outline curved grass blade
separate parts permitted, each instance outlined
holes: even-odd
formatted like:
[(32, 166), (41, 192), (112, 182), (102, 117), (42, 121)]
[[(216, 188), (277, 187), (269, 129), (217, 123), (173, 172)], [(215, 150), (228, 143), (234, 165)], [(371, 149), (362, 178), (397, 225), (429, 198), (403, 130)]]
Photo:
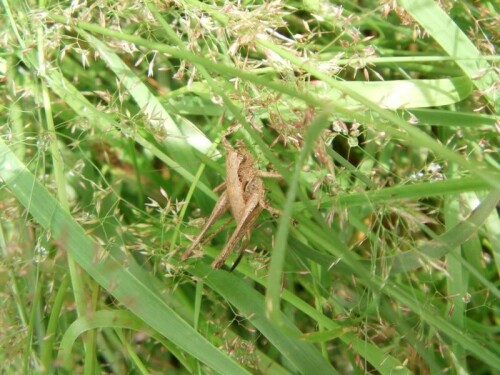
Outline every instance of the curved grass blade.
[[(467, 77), (457, 77), (449, 79), (396, 80), (392, 81), (360, 82), (356, 81), (350, 82), (344, 82), (344, 85), (352, 90), (362, 94), (365, 98), (377, 104), (382, 108), (394, 110), (399, 109), (422, 108), (449, 105), (462, 100), (469, 96), (472, 90), (472, 85), (470, 81)], [(310, 88), (326, 99), (332, 100), (351, 110), (358, 110), (365, 107), (356, 100), (344, 95), (342, 91), (335, 89), (329, 89), (324, 85), (325, 88), (314, 86)]]
[(462, 31), (452, 19), (440, 7), (436, 1), (432, 0), (421, 0), (417, 1), (409, 0), (398, 0), (398, 2), (424, 29), (446, 52), (449, 56), (454, 58), (456, 63), (464, 72), (472, 82), (478, 89), (483, 91), (485, 96), (492, 105), (498, 108), (499, 100), (494, 91), (488, 91), (498, 80), (498, 76), (494, 72), (489, 63), (485, 60), (480, 52), (472, 42)]
[(63, 363), (66, 368), (70, 368), (71, 362), (71, 353), (73, 345), (80, 335), (88, 331), (100, 328), (120, 328), (138, 331), (146, 331), (160, 342), (163, 338), (148, 327), (136, 316), (129, 311), (121, 310), (102, 310), (94, 312), (91, 316), (79, 318), (72, 323), (65, 332), (60, 344), (59, 357), (60, 362)]
[(496, 208), (500, 198), (500, 191), (493, 191), (483, 200), (478, 208), (471, 214), (469, 218), (459, 223), (451, 229), (434, 240), (419, 248), (418, 251), (405, 252), (392, 258), (386, 258), (385, 261), (391, 263), (391, 274), (406, 272), (422, 267), (425, 263), (425, 258), (434, 259), (438, 259), (446, 255), (455, 248), (465, 243), (470, 237), (474, 235)]

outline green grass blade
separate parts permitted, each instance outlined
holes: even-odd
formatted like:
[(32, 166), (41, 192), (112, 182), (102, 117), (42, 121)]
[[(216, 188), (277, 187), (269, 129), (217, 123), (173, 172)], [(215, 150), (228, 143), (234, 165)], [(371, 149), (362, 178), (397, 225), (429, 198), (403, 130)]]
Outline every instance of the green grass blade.
[(320, 113), (311, 124), (306, 135), (306, 142), (300, 153), (293, 172), (292, 180), (289, 182), (290, 186), (287, 193), (286, 202), (279, 222), (275, 245), (273, 249), (269, 271), (266, 295), (266, 313), (277, 325), (281, 324), (281, 320), (280, 305), (279, 306), (282, 274), (288, 239), (289, 227), (292, 215), (293, 203), (296, 198), (300, 174), (303, 164), (311, 151), (315, 141), (323, 129), (327, 126), (328, 113)]
[(487, 233), (487, 237), (491, 245), (492, 251), (498, 274), (500, 274), (500, 218), (494, 215), (490, 215), (486, 221), (485, 225)]
[(52, 361), (52, 356), (54, 349), (54, 344), (57, 332), (58, 326), (58, 319), (60, 315), (62, 306), (64, 301), (64, 296), (67, 288), (69, 284), (69, 279), (66, 275), (62, 281), (58, 291), (55, 298), (47, 328), (47, 335), (48, 339), (44, 343), (42, 350), (41, 358), (44, 368), (50, 368)]
[[(475, 113), (459, 112), (454, 112), (445, 110), (425, 109), (414, 109), (409, 112), (416, 118), (417, 124), (427, 124), (440, 126), (461, 127), (476, 127), (487, 126), (493, 129), (495, 126), (495, 116)], [(409, 119), (408, 113), (402, 115)]]
[[(95, 311), (91, 316), (86, 317), (82, 317), (74, 321), (65, 332), (60, 344), (59, 356), (59, 360), (64, 363), (65, 367), (69, 368), (71, 364), (71, 352), (74, 344), (78, 337), (85, 332), (99, 328), (123, 328), (137, 331), (142, 330), (147, 330), (148, 328), (145, 324), (133, 314), (124, 310), (117, 310), (111, 311), (107, 310)], [(155, 336), (154, 331), (150, 330), (150, 334)], [(156, 337), (157, 339), (161, 339), (161, 337)]]
[(494, 90), (490, 90), (498, 80), (498, 75), (495, 74), (493, 69), (487, 61), (483, 59), (481, 53), (472, 42), (434, 0), (398, 0), (398, 2), (424, 29), (426, 33), (439, 43), (449, 56), (456, 59), (455, 62), (464, 72), (478, 89), (483, 91), (485, 96), (493, 106), (498, 107), (500, 100)]
[[(360, 193), (346, 193), (332, 198), (328, 197), (323, 199), (320, 203), (319, 207), (324, 208), (329, 208), (336, 204), (343, 207), (370, 206), (380, 204), (390, 204), (395, 201), (401, 200), (413, 200), (444, 195), (454, 195), (461, 193), (475, 191), (491, 191), (492, 187), (487, 183), (472, 177), (461, 178), (439, 181), (431, 183), (425, 182), (402, 185), (375, 190), (371, 190)], [(294, 203), (294, 210), (301, 211), (305, 209), (305, 205), (300, 202)]]
[(474, 235), (495, 209), (500, 199), (500, 191), (494, 191), (489, 194), (473, 212), (470, 217), (458, 224), (435, 240), (431, 241), (430, 243), (420, 247), (417, 252), (405, 252), (397, 256), (392, 260), (388, 261), (392, 264), (391, 273), (407, 272), (420, 267), (425, 263), (425, 258), (434, 259), (438, 259), (444, 256), (467, 241), (470, 237)]
[[(472, 90), (472, 86), (468, 77), (457, 77), (450, 79), (432, 79), (410, 80), (379, 81), (371, 82), (343, 82), (346, 87), (353, 91), (361, 93), (362, 92), (365, 98), (385, 108), (393, 110), (400, 109), (422, 108), (449, 105), (460, 101), (469, 96)], [(361, 109), (365, 107), (359, 102), (350, 97), (346, 97), (343, 92), (337, 89), (330, 89), (325, 86), (314, 85), (310, 89), (326, 99), (332, 100), (346, 108), (353, 111)]]

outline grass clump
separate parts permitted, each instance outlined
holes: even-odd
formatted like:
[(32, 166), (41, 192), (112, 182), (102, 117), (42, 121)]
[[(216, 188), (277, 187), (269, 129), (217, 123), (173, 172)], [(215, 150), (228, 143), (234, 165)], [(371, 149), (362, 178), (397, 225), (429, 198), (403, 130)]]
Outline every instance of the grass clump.
[[(0, 150), (1, 206), (0, 247), (2, 372), (218, 373), (493, 373), (500, 369), (497, 324), (498, 318), (499, 224), (496, 209), (499, 197), (496, 44), (498, 40), (494, 6), (487, 2), (382, 1), (294, 2), (201, 2), (194, 0), (147, 2), (3, 2), (0, 66), (3, 81)], [(262, 213), (244, 244), (245, 256), (235, 272), (210, 269), (210, 262), (224, 246), (235, 225), (224, 226), (226, 216), (215, 223), (212, 237), (195, 256), (183, 263), (179, 257), (197, 235), (218, 198), (212, 189), (225, 180), (225, 155), (219, 144), (224, 133), (236, 123), (242, 128), (229, 138), (234, 145), (244, 143), (263, 171), (279, 172), (284, 178), (265, 180), (267, 202), (281, 214)]]

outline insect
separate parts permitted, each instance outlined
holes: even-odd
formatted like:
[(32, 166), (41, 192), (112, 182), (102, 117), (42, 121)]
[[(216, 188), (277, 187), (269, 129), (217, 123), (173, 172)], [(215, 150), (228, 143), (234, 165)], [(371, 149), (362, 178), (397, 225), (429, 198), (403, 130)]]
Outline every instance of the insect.
[[(241, 142), (238, 149), (233, 148), (226, 137), (231, 131), (227, 132), (222, 139), (226, 154), (226, 182), (213, 190), (218, 191), (223, 190), (212, 212), (201, 231), (191, 245), (180, 258), (185, 261), (194, 251), (203, 239), (209, 229), (221, 215), (230, 210), (236, 222), (236, 228), (221, 252), (212, 263), (212, 267), (217, 269), (222, 267), (237, 245), (244, 236), (249, 236), (252, 228), (264, 207), (275, 214), (276, 210), (270, 208), (264, 200), (265, 192), (262, 177), (269, 177), (274, 178), (281, 177), (274, 173), (259, 171), (252, 156)], [(231, 269), (232, 270), (236, 267), (242, 255), (242, 253)]]

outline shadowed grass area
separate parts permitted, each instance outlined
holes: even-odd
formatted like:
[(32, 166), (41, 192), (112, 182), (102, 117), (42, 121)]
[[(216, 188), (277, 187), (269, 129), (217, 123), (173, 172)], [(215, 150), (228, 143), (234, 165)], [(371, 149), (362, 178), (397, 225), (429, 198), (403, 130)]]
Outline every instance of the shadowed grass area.
[[(431, 373), (492, 373), (499, 370), (498, 315), (500, 254), (498, 128), (498, 111), (495, 9), (489, 2), (380, 1), (298, 2), (200, 2), (196, 0), (157, 2), (147, 0), (112, 3), (3, 1), (0, 49), (1, 98), (0, 123), (0, 282), (1, 372), (153, 373), (390, 374)], [(220, 138), (234, 124), (242, 127), (227, 139), (236, 147), (242, 144), (253, 154), (260, 170), (281, 174), (282, 179), (265, 179), (266, 201), (275, 210), (265, 211), (222, 270), (209, 267), (235, 228), (229, 213), (214, 223), (208, 240), (185, 262), (180, 257), (202, 228), (220, 193), (212, 190), (226, 180), (225, 154)], [(228, 271), (241, 251), (245, 255), (234, 272)]]

